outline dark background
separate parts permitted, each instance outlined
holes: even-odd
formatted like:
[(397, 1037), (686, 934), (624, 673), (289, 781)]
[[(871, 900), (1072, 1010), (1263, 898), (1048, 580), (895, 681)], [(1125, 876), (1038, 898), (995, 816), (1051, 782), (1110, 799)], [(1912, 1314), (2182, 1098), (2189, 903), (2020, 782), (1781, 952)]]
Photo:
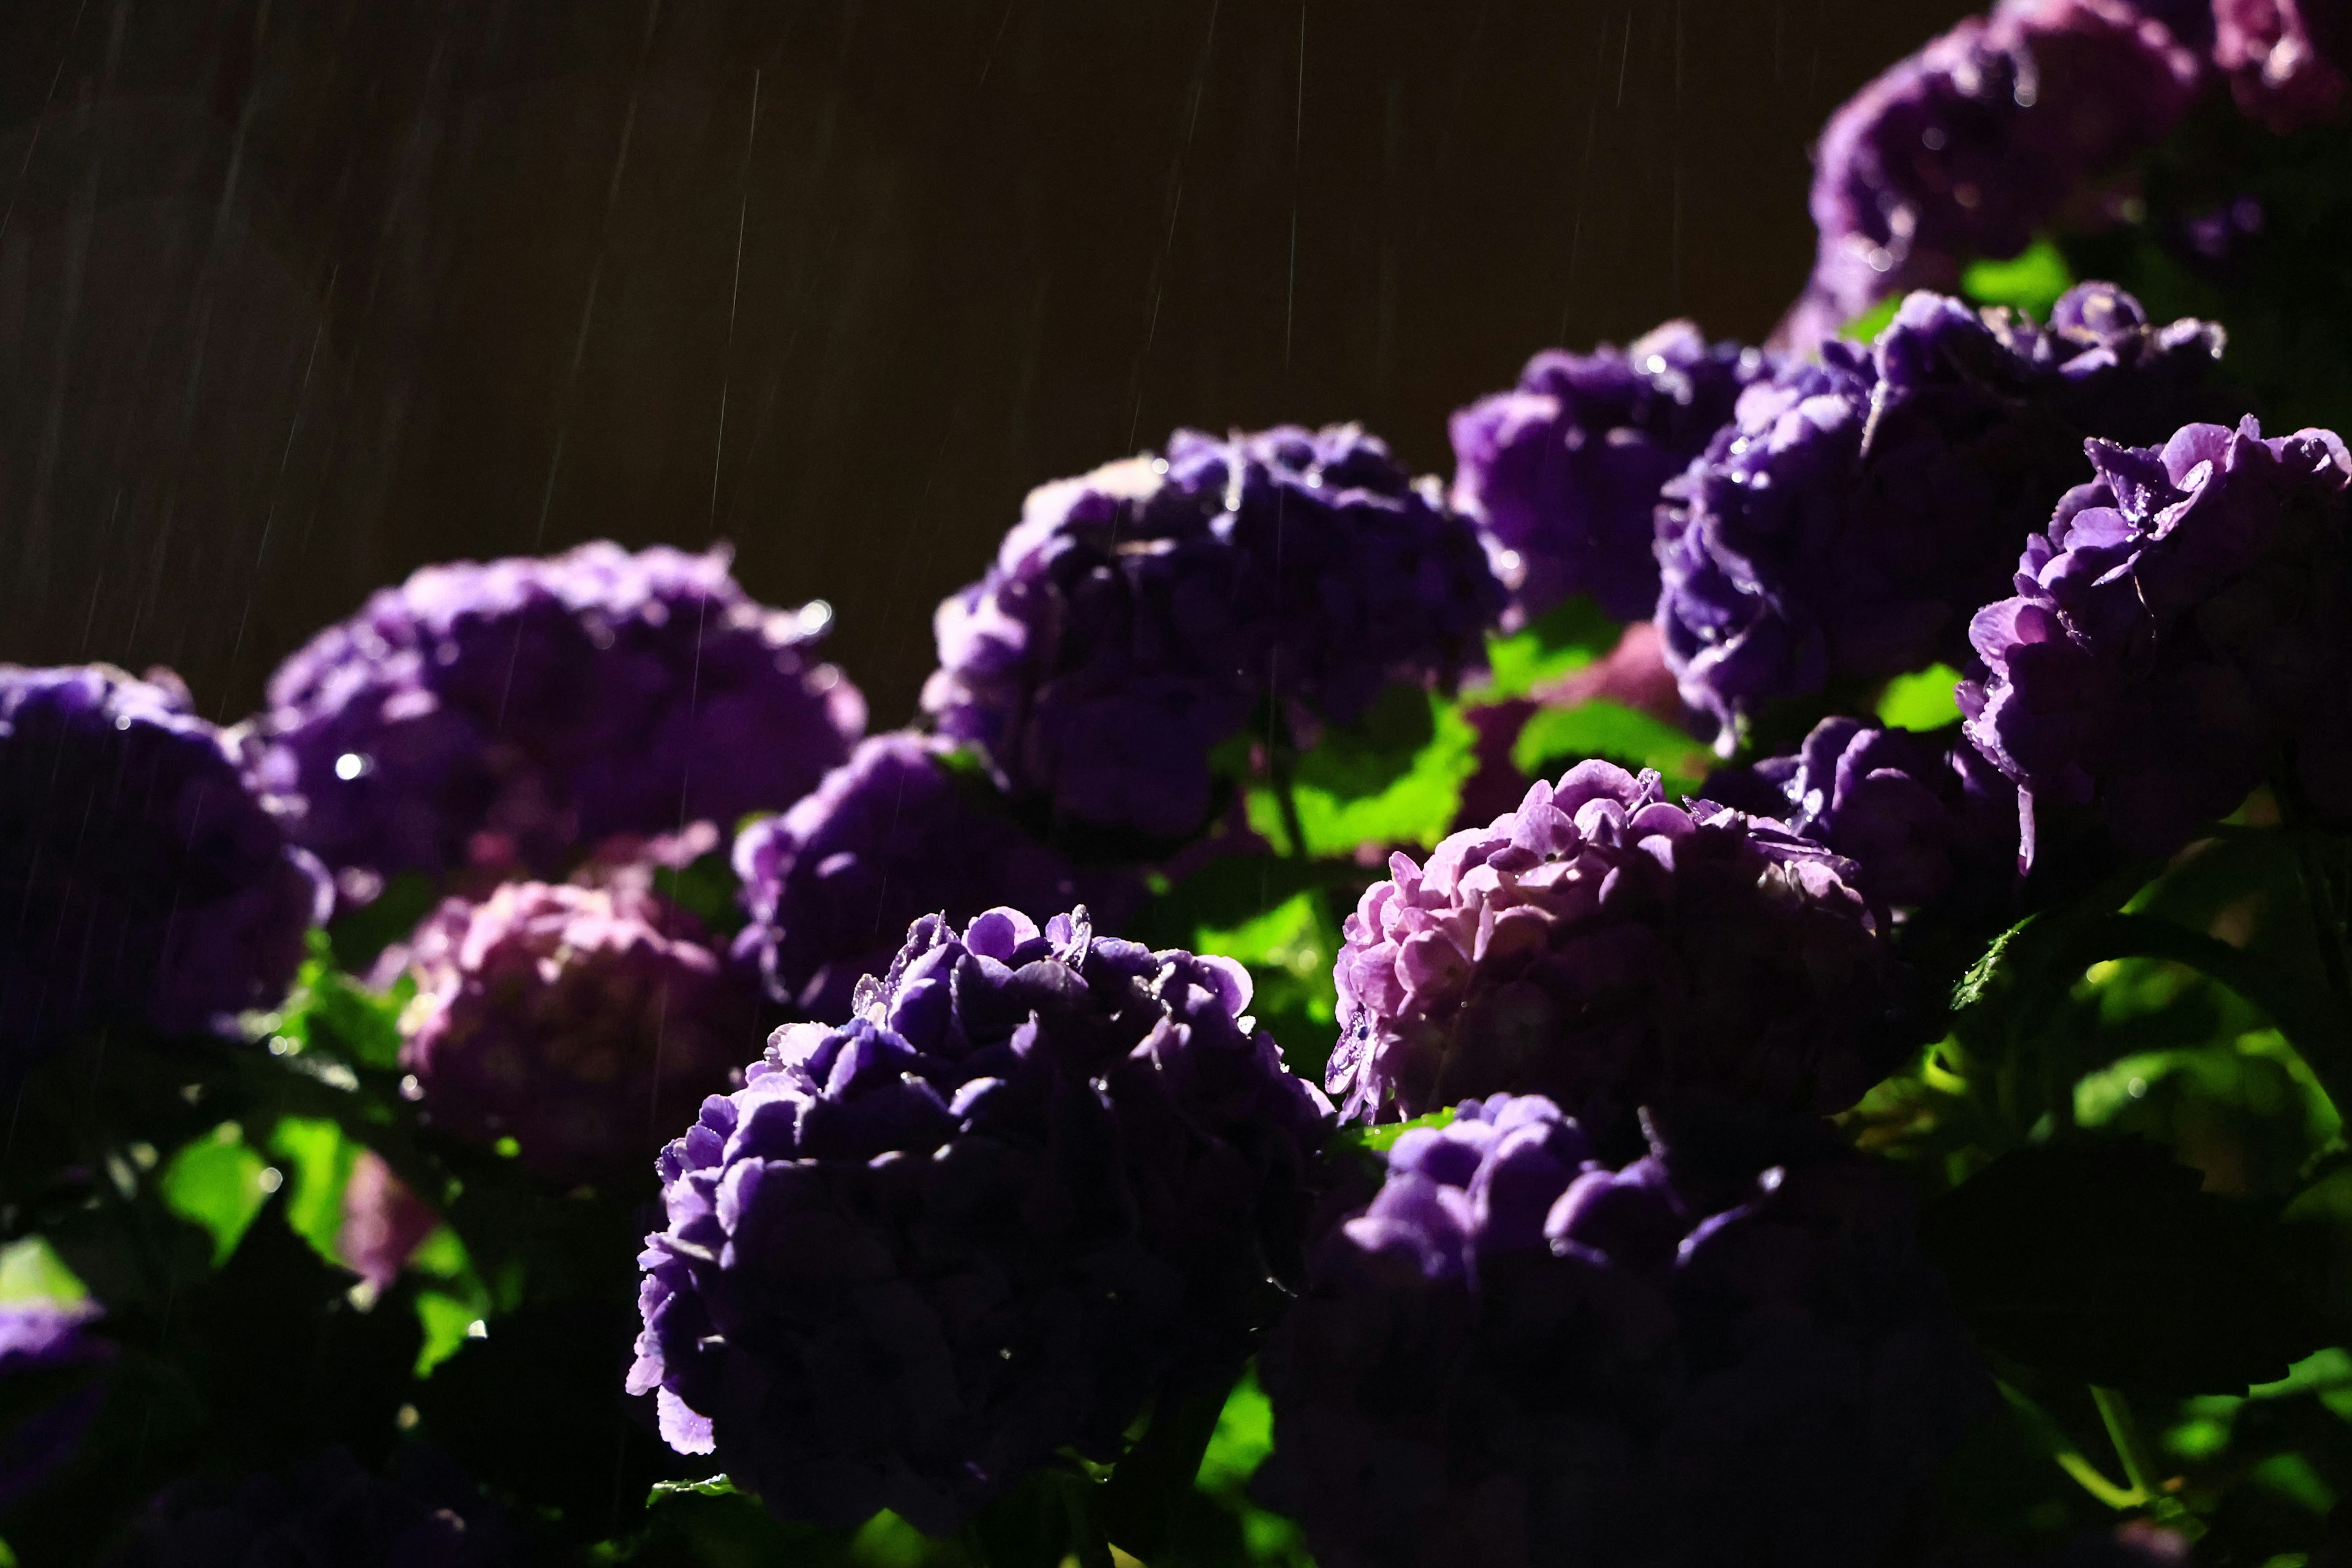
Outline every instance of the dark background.
[(1859, 83), (1969, 8), (1958, 0), (1463, 0), (1454, 5), (1225, 0), (11, 0), (0, 8), (0, 659), (173, 664), (213, 715), (240, 717), (286, 650), (422, 562), (555, 549), (587, 539), (736, 544), (742, 580), (771, 602), (825, 596), (841, 611), (832, 650), (872, 695), (877, 726), (901, 721), (931, 659), (930, 606), (981, 569), (1028, 486), (1158, 442), (1171, 426), (1362, 419), (1418, 468), (1447, 469), (1444, 416), (1547, 345), (1625, 338), (1677, 313), (1719, 335), (1760, 336), (1796, 290), (1811, 258), (1807, 145), (1827, 112)]

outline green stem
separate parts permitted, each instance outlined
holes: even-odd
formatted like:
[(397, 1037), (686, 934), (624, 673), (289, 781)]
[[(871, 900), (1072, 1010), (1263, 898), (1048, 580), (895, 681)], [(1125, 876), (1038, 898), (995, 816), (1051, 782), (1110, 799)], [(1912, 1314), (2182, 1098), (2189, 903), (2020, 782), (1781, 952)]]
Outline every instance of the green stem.
[(1297, 804), (1289, 749), (1286, 743), (1278, 743), (1270, 750), (1269, 769), (1272, 787), (1288, 841), (1288, 851), (1291, 858), (1303, 862), (1309, 858), (1307, 841)]
[(2126, 1396), (2120, 1390), (2092, 1384), (2089, 1390), (2133, 1489), (2151, 1500), (2158, 1493), (2156, 1467)]
[(2106, 1478), (2081, 1451), (2056, 1419), (2020, 1390), (2004, 1380), (1996, 1380), (1996, 1386), (2030, 1433), (2055, 1464), (2101, 1503), (2117, 1511), (2145, 1506), (2152, 1494), (2138, 1485), (2120, 1486)]

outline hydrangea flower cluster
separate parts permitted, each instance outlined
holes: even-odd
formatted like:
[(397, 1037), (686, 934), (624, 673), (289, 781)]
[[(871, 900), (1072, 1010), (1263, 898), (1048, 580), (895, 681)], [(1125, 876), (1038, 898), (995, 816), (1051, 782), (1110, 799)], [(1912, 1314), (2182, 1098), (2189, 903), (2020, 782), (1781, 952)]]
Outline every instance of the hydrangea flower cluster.
[(2335, 434), (2313, 429), (2266, 440), (2251, 416), (2236, 427), (2188, 425), (2159, 447), (2088, 447), (2097, 478), (2063, 497), (2046, 531), (2028, 539), (2011, 595), (1981, 610), (1970, 633), (1990, 678), (1961, 689), (1969, 739), (2019, 787), (2030, 858), (2038, 815), (2055, 807), (2092, 809), (2127, 850), (2166, 854), (2236, 805), (2274, 767), (2322, 820), (2352, 822), (2352, 607), (2351, 457)]
[(2083, 283), (2057, 301), (2046, 330), (2000, 310), (1979, 313), (1940, 295), (1913, 294), (1872, 347), (1828, 342), (1816, 363), (1793, 363), (1742, 394), (1737, 416), (1686, 473), (1669, 483), (1657, 519), (1663, 587), (1657, 616), (1686, 702), (1720, 721), (1720, 749), (1729, 752), (1742, 721), (1778, 700), (1860, 686), (1965, 654), (1969, 616), (2000, 592), (2015, 544), (2082, 474), (2081, 439), (2092, 433), (2126, 440), (2158, 438), (2205, 406), (2205, 375), (2221, 349), (2220, 329), (2191, 320), (2152, 328), (2136, 300), (2106, 284)]
[(264, 1564), (334, 1564), (336, 1568), (517, 1568), (538, 1560), (526, 1529), (445, 1459), (425, 1449), (404, 1450), (389, 1476), (377, 1476), (337, 1447), (282, 1475), (256, 1473), (232, 1488), (185, 1483), (152, 1500), (126, 1545), (107, 1559), (108, 1568), (251, 1568)]
[(1653, 545), (1653, 516), (1661, 486), (1703, 451), (1717, 429), (1730, 419), (1739, 391), (1772, 368), (1763, 353), (1727, 342), (1709, 344), (1691, 322), (1676, 321), (1657, 328), (1622, 351), (1605, 344), (1589, 355), (1549, 350), (1530, 359), (1514, 389), (1487, 396), (1453, 415), (1450, 432), (1456, 462), (1452, 504), (1475, 521), (1495, 571), (1513, 595), (1506, 626), (1513, 629), (1576, 594), (1591, 595), (1609, 616), (1624, 622), (1646, 619), (1655, 606), (1659, 581)]
[(438, 872), (480, 861), (554, 873), (583, 846), (614, 834), (651, 835), (790, 805), (842, 760), (865, 726), (863, 698), (813, 649), (831, 614), (817, 605), (792, 614), (753, 603), (731, 576), (724, 547), (698, 555), (658, 546), (635, 553), (598, 542), (553, 557), (425, 567), (315, 637), (275, 672), (256, 732), (256, 778), (292, 813), (295, 836), (341, 874), (347, 892), (404, 869)]
[(1833, 716), (1816, 725), (1795, 753), (1717, 772), (1706, 783), (1707, 796), (1744, 811), (1776, 819), (1853, 862), (1853, 886), (1883, 909), (1916, 909), (1952, 900), (1974, 905), (1998, 900), (2015, 883), (2018, 855), (2016, 788), (1966, 743), (1949, 747), (1913, 732)]
[(1019, 911), (998, 909), (957, 930), (933, 915), (917, 922), (886, 978), (861, 984), (849, 1023), (782, 1029), (739, 1092), (706, 1100), (698, 1122), (661, 1156), (668, 1225), (648, 1239), (633, 1393), (656, 1392), (663, 1433), (682, 1452), (706, 1452), (782, 1516), (847, 1526), (887, 1506), (925, 1530), (944, 1534), (1024, 1470), (1066, 1445), (1104, 1460), (1173, 1367), (1238, 1352), (1267, 1313), (1269, 1275), (1294, 1274), (1308, 1166), (1329, 1109), (1309, 1086), (1286, 1073), (1273, 1039), (1245, 1017), (1251, 984), (1240, 964), (1095, 936), (1083, 909), (1038, 927)]
[(1211, 749), (1238, 730), (1258, 702), (1275, 700), (1310, 721), (1349, 722), (1392, 679), (1449, 681), (1483, 658), (1482, 636), (1504, 603), (1472, 528), (1405, 473), (1376, 437), (1346, 425), (1315, 431), (1291, 426), (1224, 437), (1180, 429), (1160, 456), (1133, 458), (1034, 490), (987, 575), (942, 604), (935, 620), (940, 664), (922, 700), (946, 737), (981, 749), (1001, 787), (1063, 820), (1169, 839), (1196, 832), (1212, 809)]
[[(35, 1298), (0, 1304), (0, 1383), (31, 1373), (55, 1373), (78, 1369), (93, 1373), (113, 1359), (113, 1346), (87, 1331), (100, 1313), (97, 1305)], [(104, 1381), (93, 1374), (79, 1386), (63, 1389), (54, 1399), (16, 1420), (0, 1440), (0, 1510), (9, 1507), (72, 1459), (103, 1405), (108, 1392)]]
[(271, 1005), (285, 994), (303, 956), (305, 930), (323, 914), (328, 883), (315, 859), (289, 845), (278, 820), (245, 788), (229, 739), (190, 710), (185, 690), (102, 666), (38, 668), (0, 666), (0, 1078), (13, 1074), (80, 1028), (114, 1021), (182, 1034), (223, 1028), (240, 1011)]
[(477, 904), (454, 900), (421, 927), (408, 959), (418, 989), (402, 1017), (402, 1064), (415, 1079), (425, 1121), (482, 1144), (511, 1136), (526, 1163), (557, 1176), (592, 1175), (633, 1162), (659, 1145), (661, 1130), (684, 1121), (704, 1096), (724, 1087), (745, 1038), (755, 1037), (760, 1019), (755, 988), (706, 943), (694, 918), (648, 892), (535, 883), (508, 883)]
[(2212, 0), (2212, 59), (2228, 79), (2238, 105), (2246, 114), (2282, 132), (2341, 119), (2352, 92), (2343, 68), (2352, 57), (2352, 17), (2347, 17), (2339, 0)]
[(1763, 1563), (1857, 1568), (1882, 1562), (1988, 1388), (1938, 1278), (1918, 1252), (1906, 1191), (1887, 1169), (1845, 1150), (1824, 1123), (1651, 1118), (1646, 1154), (1618, 1166), (1601, 1159), (1585, 1131), (1543, 1097), (1466, 1100), (1444, 1129), (1412, 1129), (1395, 1142), (1379, 1194), (1318, 1247), (1306, 1293), (1261, 1362), (1276, 1419), (1268, 1491), (1303, 1519), (1309, 1545), (1325, 1568), (1461, 1562), (1511, 1568), (1545, 1563), (1669, 1565)]
[(2187, 113), (2205, 79), (2200, 56), (2147, 8), (2128, 0), (2001, 0), (1987, 16), (1970, 18), (1892, 67), (1836, 111), (1820, 136), (1811, 205), (1820, 237), (1815, 274), (1782, 332), (1795, 349), (1811, 348), (1877, 301), (1915, 287), (1952, 288), (1967, 258), (2016, 256), (2084, 182), (2165, 136)]
[(1721, 1095), (1786, 1110), (1837, 1110), (1852, 1104), (1900, 1052), (1906, 987), (1848, 861), (1776, 824), (1702, 801), (1677, 807), (1661, 799), (1658, 775), (1588, 761), (1551, 784), (1538, 781), (1516, 812), (1448, 837), (1422, 866), (1399, 851), (1346, 922), (1337, 969), (1339, 1037), (1326, 1082), (1347, 1119), (1412, 1118), (1467, 1097), (1505, 1091), (1550, 1094), (1613, 1147), (1642, 1106)]
[(871, 737), (810, 794), (783, 814), (750, 824), (736, 839), (732, 859), (751, 921), (735, 942), (736, 955), (759, 966), (772, 997), (821, 1022), (846, 1020), (854, 989), (861, 976), (884, 972), (913, 920), (936, 911), (959, 923), (1002, 904), (1040, 919), (1083, 902), (1108, 925), (1118, 925), (1140, 899), (1143, 884), (1131, 871), (1082, 870), (1024, 830), (992, 802), (950, 773), (939, 744), (908, 732)]

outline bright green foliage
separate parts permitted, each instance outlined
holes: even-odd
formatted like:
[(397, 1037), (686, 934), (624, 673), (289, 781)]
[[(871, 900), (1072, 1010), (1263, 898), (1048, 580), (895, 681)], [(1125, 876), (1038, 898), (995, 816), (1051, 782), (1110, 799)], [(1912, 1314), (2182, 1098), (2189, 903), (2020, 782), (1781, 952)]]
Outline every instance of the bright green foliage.
[(1607, 617), (1588, 596), (1579, 596), (1564, 602), (1514, 634), (1490, 636), (1487, 647), (1489, 673), (1470, 695), (1474, 701), (1486, 703), (1530, 695), (1538, 688), (1585, 667), (1608, 651), (1617, 642), (1622, 627)]
[(183, 1147), (165, 1167), (159, 1186), (165, 1204), (173, 1213), (202, 1227), (213, 1238), (213, 1261), (215, 1267), (226, 1262), (282, 1179), (282, 1174), (245, 1142), (242, 1129), (235, 1122), (223, 1122), (210, 1133)]
[(1192, 951), (1234, 958), (1249, 968), (1254, 983), (1253, 1015), (1273, 1032), (1294, 1072), (1316, 1079), (1334, 1043), (1337, 996), (1333, 978), (1337, 932), (1319, 891), (1300, 892), (1235, 928), (1198, 927), (1192, 939)]
[(1513, 763), (1528, 777), (1552, 776), (1586, 759), (1601, 758), (1635, 768), (1656, 768), (1662, 775), (1668, 798), (1696, 792), (1708, 767), (1708, 753), (1688, 734), (1645, 713), (1613, 702), (1596, 700), (1570, 708), (1539, 710), (1528, 720), (1513, 747)]
[(1961, 279), (1961, 294), (1979, 306), (2008, 306), (2022, 311), (2039, 321), (2046, 321), (2052, 307), (2076, 281), (2065, 257), (2047, 236), (2038, 237), (2018, 257), (2005, 260), (1981, 259), (1969, 264)]
[(1300, 1529), (1295, 1521), (1255, 1507), (1248, 1498), (1247, 1486), (1273, 1449), (1272, 1409), (1252, 1367), (1236, 1384), (1222, 1410), (1199, 1468), (1195, 1487), (1236, 1514), (1248, 1562), (1258, 1568), (1311, 1568)]
[(89, 1293), (86, 1285), (63, 1261), (45, 1238), (33, 1235), (0, 1247), (0, 1304), (31, 1300), (46, 1300), (71, 1304), (88, 1300)]
[(455, 1230), (445, 1225), (429, 1234), (409, 1258), (408, 1270), (425, 1282), (415, 1295), (415, 1312), (425, 1336), (415, 1372), (421, 1378), (462, 1349), (477, 1322), (486, 1324), (499, 1305)]
[(1939, 730), (1959, 721), (1962, 716), (1955, 697), (1955, 688), (1962, 678), (1960, 672), (1948, 665), (1937, 664), (1922, 671), (1899, 677), (1889, 682), (1875, 709), (1880, 722), (1892, 728), (1925, 731)]
[(1892, 321), (1902, 300), (1900, 295), (1888, 298), (1848, 321), (1839, 329), (1837, 336), (1850, 341), (1865, 343), (1873, 342)]
[(1384, 694), (1358, 724), (1330, 731), (1297, 761), (1293, 793), (1305, 845), (1293, 845), (1274, 785), (1263, 783), (1250, 790), (1247, 805), (1251, 826), (1274, 843), (1312, 856), (1348, 857), (1363, 845), (1433, 847), (1450, 828), (1459, 808), (1461, 787), (1475, 769), (1475, 731), (1454, 702), (1407, 686), (1396, 686)]
[(344, 1191), (362, 1150), (334, 1121), (322, 1118), (281, 1118), (268, 1140), (269, 1150), (290, 1177), (291, 1184), (285, 1213), (288, 1223), (326, 1259), (340, 1261), (337, 1247), (341, 1226)]

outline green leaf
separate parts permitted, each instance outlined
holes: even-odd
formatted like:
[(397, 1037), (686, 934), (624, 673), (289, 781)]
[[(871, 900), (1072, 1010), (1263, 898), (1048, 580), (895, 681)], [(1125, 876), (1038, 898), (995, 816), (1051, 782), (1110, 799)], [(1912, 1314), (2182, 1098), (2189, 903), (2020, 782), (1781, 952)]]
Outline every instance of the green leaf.
[[(1356, 725), (1332, 730), (1296, 764), (1293, 796), (1306, 840), (1303, 851), (1312, 857), (1348, 857), (1365, 845), (1432, 847), (1449, 830), (1459, 806), (1461, 787), (1475, 769), (1476, 732), (1454, 703), (1411, 686), (1391, 686)], [(1246, 804), (1252, 827), (1277, 844), (1288, 842), (1288, 830), (1273, 787), (1263, 783), (1250, 789)]]
[(1656, 768), (1670, 796), (1693, 793), (1707, 771), (1711, 760), (1706, 750), (1688, 734), (1645, 713), (1611, 701), (1595, 700), (1570, 708), (1540, 709), (1528, 719), (1513, 747), (1513, 765), (1528, 777), (1551, 776), (1587, 758), (1601, 758), (1636, 768)]
[(2007, 306), (2022, 311), (2039, 321), (2046, 320), (2053, 305), (2075, 281), (2065, 258), (2048, 237), (2038, 237), (2021, 255), (2007, 260), (1981, 259), (1971, 263), (1962, 274), (1961, 294), (1979, 307)]
[(646, 1506), (651, 1507), (670, 1498), (681, 1496), (720, 1497), (742, 1495), (728, 1475), (720, 1474), (698, 1480), (658, 1481), (653, 1484), (646, 1500)]
[(1192, 934), (1192, 951), (1236, 959), (1250, 970), (1255, 990), (1250, 1013), (1272, 1032), (1293, 1072), (1317, 1079), (1336, 1040), (1336, 989), (1333, 979), (1337, 935), (1319, 891), (1299, 891), (1266, 911), (1234, 927), (1200, 926)]
[(1516, 633), (1488, 637), (1488, 674), (1469, 696), (1481, 705), (1524, 696), (1591, 663), (1613, 648), (1622, 630), (1588, 596), (1579, 595), (1562, 603)]
[(286, 1210), (288, 1223), (329, 1261), (341, 1262), (337, 1247), (342, 1225), (343, 1194), (362, 1149), (332, 1120), (289, 1117), (280, 1119), (267, 1145), (290, 1176), (291, 1187)]
[(1384, 1156), (1405, 1132), (1420, 1129), (1441, 1129), (1450, 1124), (1455, 1114), (1452, 1107), (1403, 1121), (1370, 1126), (1356, 1124), (1343, 1128), (1334, 1134), (1334, 1143), (1349, 1145)]
[(1892, 321), (1901, 302), (1902, 295), (1892, 296), (1851, 320), (1839, 329), (1836, 336), (1852, 341), (1865, 343), (1872, 342)]
[(440, 1289), (422, 1289), (416, 1294), (415, 1311), (423, 1338), (414, 1370), (416, 1377), (426, 1377), (465, 1346), (474, 1323), (484, 1321), (485, 1304), (478, 1300)]
[(87, 1300), (90, 1293), (85, 1284), (66, 1264), (43, 1237), (28, 1236), (0, 1248), (0, 1304), (29, 1300), (49, 1300), (69, 1305)]
[(1981, 1340), (2015, 1362), (2055, 1376), (2104, 1385), (2179, 1393), (2242, 1393), (2252, 1384), (2274, 1381), (2328, 1339), (2301, 1231), (2280, 1225), (2276, 1206), (2200, 1191), (2201, 1175), (2146, 1139), (2113, 1138), (2017, 1149), (2000, 1157), (1929, 1206), (1922, 1218), (1921, 1237)]
[(242, 1129), (235, 1122), (223, 1122), (209, 1134), (181, 1148), (165, 1168), (159, 1186), (169, 1211), (199, 1226), (212, 1237), (215, 1267), (226, 1262), (279, 1182), (279, 1174), (243, 1140)]
[(1195, 1484), (1206, 1491), (1236, 1493), (1245, 1487), (1273, 1448), (1271, 1407), (1253, 1364), (1235, 1384), (1226, 1400), (1201, 1461)]
[(1937, 664), (1923, 671), (1898, 677), (1889, 682), (1877, 704), (1876, 714), (1882, 723), (1893, 728), (1924, 731), (1940, 730), (1962, 719), (1954, 690), (1963, 676), (1949, 665)]
[(2034, 921), (2030, 917), (2000, 934), (1956, 984), (1949, 1005), (1954, 1012), (1962, 1011), (1983, 1003), (2014, 980), (2016, 962), (2024, 951), (2025, 934)]

